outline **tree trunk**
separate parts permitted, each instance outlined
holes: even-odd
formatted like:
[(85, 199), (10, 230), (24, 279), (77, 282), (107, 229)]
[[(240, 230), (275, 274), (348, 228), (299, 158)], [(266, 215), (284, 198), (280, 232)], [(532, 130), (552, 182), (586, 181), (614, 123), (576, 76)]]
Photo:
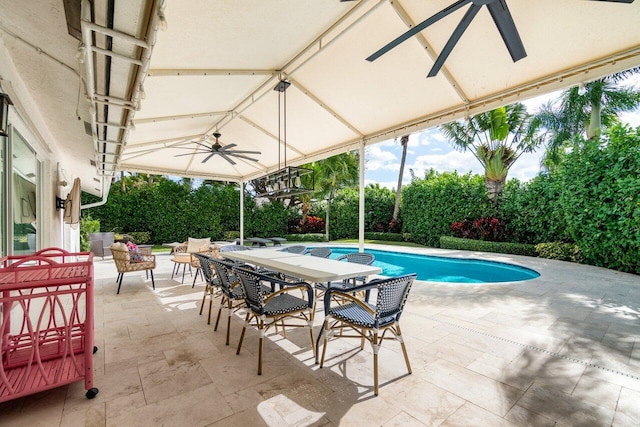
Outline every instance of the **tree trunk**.
[(503, 188), (506, 178), (495, 179), (491, 179), (485, 176), (485, 183), (488, 194), (489, 200), (493, 203), (494, 207), (497, 207), (499, 199), (499, 197), (502, 192)]
[(403, 179), (403, 174), (406, 158), (409, 135), (403, 135), (400, 142), (403, 148), (402, 156), (401, 161), (399, 172), (394, 209), (393, 214), (393, 220), (397, 221), (399, 212), (399, 208), (401, 196), (402, 183)]
[(325, 240), (328, 241), (329, 241), (329, 225), (330, 209), (331, 205), (330, 200), (327, 200), (326, 214), (325, 225)]
[(601, 126), (601, 105), (598, 101), (598, 103), (593, 103), (591, 111), (589, 125), (587, 131), (587, 138), (592, 139), (600, 134)]

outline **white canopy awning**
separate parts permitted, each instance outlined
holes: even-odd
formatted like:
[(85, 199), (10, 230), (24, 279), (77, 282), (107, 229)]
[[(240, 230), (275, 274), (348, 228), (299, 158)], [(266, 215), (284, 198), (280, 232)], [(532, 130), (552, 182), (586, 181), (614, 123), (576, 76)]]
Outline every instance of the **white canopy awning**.
[[(66, 33), (65, 13), (58, 0), (45, 1), (49, 7), (27, 2), (0, 1), (2, 38), (20, 79), (31, 94), (52, 137), (73, 156), (97, 159), (97, 171), (108, 174), (120, 170), (244, 182), (284, 166), (283, 127), (278, 140), (278, 92), (273, 90), (280, 78), (291, 82), (287, 94), (286, 165), (296, 165), (427, 128), (502, 105), (584, 82), (640, 64), (640, 3), (575, 0), (506, 0), (528, 56), (514, 64), (487, 8), (483, 7), (468, 27), (435, 78), (425, 77), (467, 9), (450, 14), (371, 63), (364, 59), (409, 28), (455, 2), (451, 0), (367, 0), (347, 2), (336, 0), (218, 0), (116, 1), (113, 16), (114, 33), (111, 45), (102, 33), (85, 24), (86, 40), (97, 33), (93, 61), (75, 62), (78, 42)], [(234, 150), (260, 151), (257, 162), (233, 157), (234, 166), (219, 154), (202, 163), (207, 154), (184, 155), (201, 146), (190, 141), (209, 143), (205, 137), (219, 131), (221, 145), (236, 144)], [(108, 28), (107, 2), (96, 0), (95, 18), (85, 15), (86, 20)], [(61, 59), (68, 67), (79, 70), (76, 76), (53, 61), (43, 61), (23, 40)], [(81, 92), (77, 115), (79, 75), (88, 81), (90, 103)], [(99, 48), (137, 59), (137, 63), (114, 55), (108, 65)], [(91, 123), (92, 136), (86, 135), (82, 120)], [(167, 31), (157, 31), (163, 20), (166, 16)], [(138, 37), (138, 45), (122, 34)], [(48, 74), (49, 84), (41, 83)], [(103, 108), (110, 105), (108, 117)], [(82, 177), (83, 184), (93, 177)]]

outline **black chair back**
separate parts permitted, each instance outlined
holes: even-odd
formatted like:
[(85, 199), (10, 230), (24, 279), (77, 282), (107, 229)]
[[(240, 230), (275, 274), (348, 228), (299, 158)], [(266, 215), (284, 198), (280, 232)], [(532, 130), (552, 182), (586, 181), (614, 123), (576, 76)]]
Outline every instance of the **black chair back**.
[(324, 247), (316, 247), (312, 248), (308, 251), (309, 255), (323, 258), (327, 258), (331, 255), (332, 251), (330, 248)]
[(375, 256), (372, 254), (364, 252), (356, 252), (354, 253), (349, 253), (341, 256), (337, 258), (337, 260), (366, 265), (371, 265), (375, 260)]

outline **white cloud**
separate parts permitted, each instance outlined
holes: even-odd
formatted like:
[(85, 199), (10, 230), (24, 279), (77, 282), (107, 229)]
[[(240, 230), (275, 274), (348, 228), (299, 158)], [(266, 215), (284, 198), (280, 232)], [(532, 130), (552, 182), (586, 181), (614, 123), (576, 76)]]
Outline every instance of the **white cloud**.
[(413, 169), (417, 177), (422, 177), (426, 171), (432, 168), (440, 172), (457, 170), (460, 173), (466, 173), (470, 171), (474, 173), (483, 173), (482, 167), (472, 153), (468, 152), (462, 152), (452, 151), (444, 154), (428, 154), (417, 157), (413, 163), (406, 167)]
[(621, 113), (619, 116), (621, 122), (629, 125), (632, 127), (636, 127), (640, 126), (640, 110), (635, 110), (637, 111)]
[(537, 152), (531, 153), (523, 153), (520, 157), (509, 170), (508, 178), (516, 178), (523, 182), (528, 181), (535, 177), (540, 171), (540, 160), (545, 150), (541, 148)]
[(380, 148), (381, 143), (376, 145), (369, 146), (366, 148), (365, 159), (366, 168), (368, 171), (385, 170), (398, 170), (399, 166), (399, 162), (396, 155), (392, 152)]

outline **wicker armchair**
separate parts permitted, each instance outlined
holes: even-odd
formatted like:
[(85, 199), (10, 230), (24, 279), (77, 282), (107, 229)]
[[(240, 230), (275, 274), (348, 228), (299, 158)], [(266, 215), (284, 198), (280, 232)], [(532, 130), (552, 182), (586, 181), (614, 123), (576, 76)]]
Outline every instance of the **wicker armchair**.
[[(323, 368), (328, 342), (331, 338), (357, 338), (361, 340), (361, 348), (363, 348), (365, 339), (369, 341), (373, 351), (374, 373), (374, 394), (378, 396), (378, 353), (381, 345), (384, 340), (394, 339), (400, 342), (408, 373), (412, 372), (408, 356), (401, 332), (399, 321), (411, 287), (416, 275), (408, 275), (383, 279), (375, 279), (365, 284), (352, 288), (347, 292), (331, 288), (326, 291), (324, 298), (325, 319), (319, 340), (324, 337), (324, 346), (319, 368)], [(377, 303), (373, 305), (354, 296), (351, 291), (368, 291), (377, 289)], [(344, 329), (355, 334), (349, 335), (343, 334)], [(389, 332), (393, 337), (385, 336)]]
[(144, 271), (150, 273), (152, 282), (153, 289), (155, 289), (155, 285), (153, 271), (156, 267), (155, 255), (146, 255), (138, 253), (132, 255), (124, 243), (114, 243), (109, 247), (118, 272), (118, 276), (116, 280), (118, 284), (117, 294), (119, 294), (123, 278), (124, 273), (138, 271)]

